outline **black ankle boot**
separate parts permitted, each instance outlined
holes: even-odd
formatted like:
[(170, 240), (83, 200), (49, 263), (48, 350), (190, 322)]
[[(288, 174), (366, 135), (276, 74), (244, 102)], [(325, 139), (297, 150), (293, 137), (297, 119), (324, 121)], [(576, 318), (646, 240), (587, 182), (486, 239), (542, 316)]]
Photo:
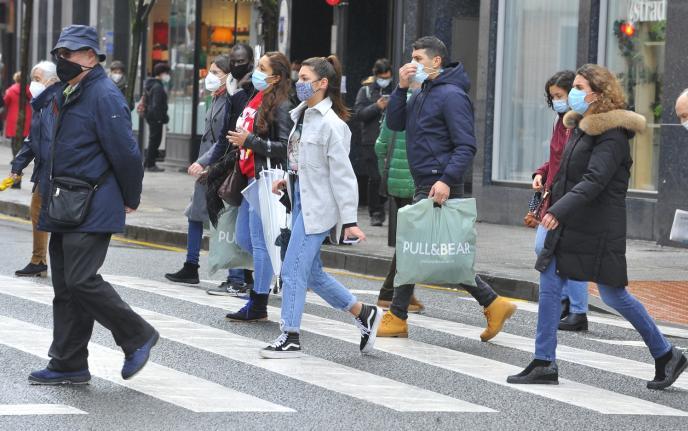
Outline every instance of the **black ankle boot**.
[(239, 311), (232, 313), (228, 313), (225, 318), (232, 321), (248, 322), (263, 321), (268, 320), (267, 307), (269, 294), (258, 294), (251, 290), (250, 294), (250, 298), (246, 304)]
[(556, 362), (552, 362), (535, 359), (528, 365), (524, 371), (516, 375), (510, 376), (507, 379), (507, 383), (514, 384), (545, 384), (558, 385), (558, 369)]
[(16, 270), (15, 275), (18, 277), (47, 277), (47, 271), (48, 267), (45, 263), (41, 263), (37, 264), (29, 263), (27, 266), (20, 270)]
[(561, 301), (561, 315), (560, 320), (561, 320), (567, 317), (570, 313), (570, 301), (567, 297)]
[(688, 361), (683, 353), (673, 346), (672, 349), (665, 355), (655, 360), (656, 374), (654, 380), (647, 383), (647, 389), (660, 390), (667, 388), (673, 384), (688, 366)]
[(185, 262), (182, 269), (175, 273), (171, 273), (165, 274), (165, 278), (173, 282), (179, 283), (194, 284), (198, 284), (200, 283), (198, 271), (199, 265), (187, 262)]
[(580, 314), (575, 313), (571, 313), (560, 321), (558, 328), (563, 331), (588, 331), (588, 325), (587, 314), (584, 313)]

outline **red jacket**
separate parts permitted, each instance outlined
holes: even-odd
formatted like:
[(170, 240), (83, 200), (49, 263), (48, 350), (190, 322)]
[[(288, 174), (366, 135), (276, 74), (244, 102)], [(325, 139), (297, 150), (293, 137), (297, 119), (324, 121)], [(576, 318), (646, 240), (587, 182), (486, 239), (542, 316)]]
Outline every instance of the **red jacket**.
[[(16, 137), (16, 126), (19, 110), (19, 103), (20, 83), (15, 83), (7, 89), (3, 98), (5, 110), (5, 137), (12, 138)], [(25, 123), (23, 137), (27, 137), (29, 133), (32, 114), (30, 102), (32, 98), (27, 85), (26, 92), (27, 101), (25, 107), (26, 111), (25, 118)]]
[[(536, 170), (533, 176), (538, 175), (542, 175), (546, 192), (551, 191), (556, 175), (559, 170), (561, 160), (565, 146), (571, 134), (571, 130), (564, 127), (562, 120), (564, 116), (560, 115), (554, 126), (550, 144), (550, 154), (549, 161), (545, 162), (541, 167)], [(541, 219), (546, 214), (550, 204), (550, 200), (548, 197), (541, 207), (538, 217)]]

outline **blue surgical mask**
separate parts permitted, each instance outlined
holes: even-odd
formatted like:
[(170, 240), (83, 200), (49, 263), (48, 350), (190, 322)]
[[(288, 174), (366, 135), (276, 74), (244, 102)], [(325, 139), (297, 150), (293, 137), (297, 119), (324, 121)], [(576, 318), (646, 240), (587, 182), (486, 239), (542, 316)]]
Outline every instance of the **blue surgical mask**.
[(392, 81), (391, 78), (385, 79), (381, 78), (377, 78), (376, 81), (377, 85), (381, 88), (386, 88), (391, 82)]
[(265, 79), (269, 76), (263, 72), (259, 70), (254, 70), (251, 78), (254, 88), (259, 91), (263, 91), (268, 88), (270, 84)]
[(590, 104), (584, 100), (587, 95), (588, 94), (583, 91), (576, 88), (572, 88), (569, 93), (568, 99), (568, 103), (572, 110), (577, 113), (581, 115), (585, 114), (589, 108)]
[(568, 103), (566, 99), (562, 100), (554, 100), (552, 101), (553, 109), (558, 113), (562, 114), (566, 113), (569, 109)]
[(427, 79), (429, 75), (428, 74), (424, 69), (424, 65), (414, 60), (413, 62), (411, 63), (416, 65), (417, 69), (415, 74), (413, 78), (414, 81), (420, 84), (421, 84)]
[(310, 99), (316, 93), (312, 86), (312, 82), (305, 82), (297, 81), (295, 85), (297, 97), (300, 101), (304, 102)]

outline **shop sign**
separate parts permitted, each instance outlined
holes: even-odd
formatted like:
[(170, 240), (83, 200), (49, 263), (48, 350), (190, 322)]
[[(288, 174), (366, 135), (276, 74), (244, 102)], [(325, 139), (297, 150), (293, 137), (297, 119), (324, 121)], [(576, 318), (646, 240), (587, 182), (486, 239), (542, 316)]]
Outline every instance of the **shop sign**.
[(633, 0), (630, 5), (628, 19), (633, 22), (661, 21), (666, 20), (666, 0)]

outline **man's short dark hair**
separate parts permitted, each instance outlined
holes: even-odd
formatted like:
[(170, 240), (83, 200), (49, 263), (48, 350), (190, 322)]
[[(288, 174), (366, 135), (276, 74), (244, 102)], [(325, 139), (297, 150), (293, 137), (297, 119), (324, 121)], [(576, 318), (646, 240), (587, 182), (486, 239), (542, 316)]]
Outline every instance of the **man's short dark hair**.
[(165, 73), (169, 73), (171, 69), (168, 63), (157, 63), (153, 68), (153, 76), (157, 77), (158, 76)]
[(243, 43), (238, 43), (231, 49), (233, 50), (238, 49), (242, 49), (246, 51), (247, 53), (247, 58), (249, 63), (254, 63), (254, 52), (252, 48), (247, 44)]
[(412, 45), (412, 49), (417, 50), (424, 49), (429, 57), (433, 58), (437, 56), (441, 57), (441, 66), (445, 66), (448, 62), (448, 51), (446, 46), (441, 40), (434, 36), (426, 36), (416, 40)]
[(373, 68), (373, 74), (376, 75), (382, 74), (384, 73), (391, 72), (391, 65), (389, 60), (385, 58), (382, 58), (375, 61)]

